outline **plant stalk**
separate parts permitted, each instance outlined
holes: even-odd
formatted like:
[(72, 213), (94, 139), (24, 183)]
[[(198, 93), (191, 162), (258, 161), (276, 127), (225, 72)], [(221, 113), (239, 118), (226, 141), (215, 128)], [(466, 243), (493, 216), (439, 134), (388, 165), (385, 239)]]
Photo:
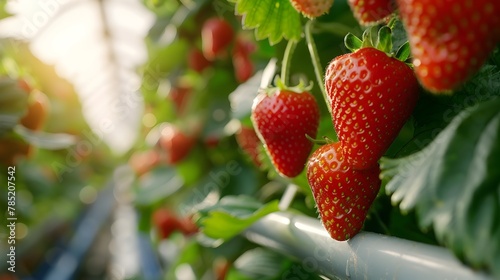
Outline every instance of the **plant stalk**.
[(325, 101), (330, 115), (332, 112), (331, 104), (330, 104), (326, 90), (325, 90), (323, 78), (324, 77), (323, 68), (321, 64), (315, 43), (312, 34), (312, 29), (313, 21), (308, 21), (305, 26), (305, 35), (308, 48), (311, 58), (313, 64), (314, 70), (316, 76), (317, 82)]
[(297, 43), (295, 40), (289, 40), (285, 50), (281, 67), (281, 77), (284, 85), (287, 86), (289, 85), (290, 68), (291, 62)]

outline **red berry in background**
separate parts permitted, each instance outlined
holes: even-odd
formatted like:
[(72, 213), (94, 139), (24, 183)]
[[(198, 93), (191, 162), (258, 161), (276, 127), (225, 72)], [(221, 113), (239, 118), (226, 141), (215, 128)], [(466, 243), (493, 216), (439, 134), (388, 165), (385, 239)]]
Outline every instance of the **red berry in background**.
[(179, 229), (182, 233), (185, 236), (189, 236), (199, 232), (199, 230), (198, 226), (194, 223), (191, 217), (187, 216), (186, 217), (180, 218), (179, 221)]
[(188, 135), (184, 132), (179, 129), (175, 124), (165, 123), (161, 129), (159, 141), (159, 145), (163, 152), (166, 163), (175, 165), (184, 159), (189, 153), (192, 149), (195, 143), (195, 139), (192, 135)]
[(397, 0), (400, 16), (408, 34), (415, 72), (421, 84), (431, 92), (448, 92), (457, 88), (471, 77), (485, 62), (500, 40), (500, 0), (478, 0), (474, 1), (464, 0), (439, 1), (427, 0)]
[(415, 107), (419, 96), (419, 87), (418, 82), (411, 68), (401, 61), (394, 58), (379, 50), (369, 47), (334, 58), (328, 66), (325, 78), (325, 86), (332, 111), (332, 119), (340, 141), (343, 142), (343, 153), (349, 165), (356, 169), (367, 169), (377, 165), (379, 159), (384, 154), (396, 137)]
[(313, 194), (321, 220), (325, 228), (333, 239), (340, 241), (346, 240), (356, 235), (361, 229), (371, 206), (379, 191), (381, 184), (379, 177), (380, 170), (378, 165), (366, 170), (357, 170), (350, 167), (343, 155), (341, 143), (336, 143), (323, 145), (317, 150), (312, 155), (308, 162), (307, 169), (307, 178)]
[(188, 67), (199, 73), (203, 72), (203, 70), (204, 70), (212, 65), (212, 62), (208, 60), (207, 59), (203, 54), (202, 51), (197, 48), (194, 48), (189, 51), (188, 56)]
[(168, 209), (160, 208), (155, 211), (152, 216), (152, 221), (158, 231), (160, 239), (164, 239), (169, 238), (171, 234), (179, 229), (180, 223), (175, 213)]
[(305, 16), (309, 18), (315, 18), (327, 13), (328, 13), (334, 2), (334, 0), (289, 0), (294, 8)]
[(231, 267), (231, 262), (224, 258), (218, 258), (214, 260), (213, 265), (213, 270), (215, 275), (215, 279), (218, 280), (225, 280)]
[(371, 25), (379, 23), (383, 21), (389, 17), (395, 10), (396, 5), (393, 0), (372, 0), (368, 1), (364, 0), (349, 0), (348, 2), (352, 10), (355, 17), (361, 25)]
[(290, 90), (276, 88), (261, 91), (255, 99), (253, 105), (251, 118), (258, 136), (264, 144), (267, 153), (276, 169), (282, 176), (292, 178), (300, 174), (304, 168), (314, 143), (305, 136), (316, 137), (320, 117), (319, 108), (313, 95), (306, 91), (298, 93)]
[(254, 128), (242, 125), (240, 129), (236, 132), (235, 137), (237, 142), (239, 146), (252, 160), (254, 164), (258, 167), (260, 167), (262, 163), (259, 157), (260, 148), (262, 144), (254, 129)]
[(168, 94), (168, 98), (174, 103), (177, 114), (182, 114), (185, 110), (186, 106), (189, 101), (190, 96), (192, 91), (192, 87), (180, 86), (173, 86)]
[(232, 42), (234, 37), (234, 32), (232, 26), (225, 20), (221, 18), (213, 18), (206, 20), (202, 27), (202, 31), (201, 35), (202, 39), (202, 50), (205, 57), (209, 60), (214, 60), (218, 56), (222, 54)]
[(50, 108), (50, 102), (46, 95), (40, 91), (36, 90), (32, 90), (29, 97), (29, 102), (28, 106), (27, 113), (21, 118), (20, 123), (25, 127), (32, 130), (37, 131), (41, 129), (45, 123), (48, 116), (49, 106)]
[(241, 83), (246, 81), (251, 77), (254, 71), (254, 67), (253, 63), (250, 58), (250, 55), (252, 48), (249, 43), (242, 41), (242, 39), (237, 38), (233, 49), (232, 60), (235, 74), (237, 81)]
[(31, 85), (29, 84), (27, 80), (23, 79), (19, 79), (18, 82), (19, 88), (20, 86), (25, 92), (29, 94), (33, 89)]
[(148, 172), (160, 163), (160, 156), (158, 151), (154, 150), (148, 150), (146, 151), (136, 151), (129, 159), (128, 163), (138, 176), (140, 176)]
[(3, 164), (5, 166), (12, 166), (17, 164), (18, 160), (22, 158), (29, 158), (33, 153), (33, 146), (28, 143), (24, 142), (23, 140), (8, 136), (0, 138), (0, 164)]
[(204, 137), (203, 142), (206, 146), (206, 147), (211, 149), (215, 148), (220, 144), (222, 136), (216, 133), (212, 134), (211, 134)]

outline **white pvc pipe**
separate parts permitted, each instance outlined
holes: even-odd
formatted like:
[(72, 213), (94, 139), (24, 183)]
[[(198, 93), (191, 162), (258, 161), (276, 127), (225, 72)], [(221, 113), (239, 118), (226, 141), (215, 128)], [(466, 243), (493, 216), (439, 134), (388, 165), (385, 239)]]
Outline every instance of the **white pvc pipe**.
[(253, 242), (295, 257), (301, 265), (293, 266), (283, 275), (282, 279), (306, 279), (305, 272), (316, 271), (320, 274), (333, 279), (448, 279), (467, 280), (492, 279), (492, 277), (483, 273), (473, 271), (458, 260), (447, 249), (379, 234), (361, 232), (349, 241), (339, 242), (332, 239), (317, 219), (296, 215), (286, 212), (277, 212), (269, 215), (258, 221), (245, 232), (245, 236)]

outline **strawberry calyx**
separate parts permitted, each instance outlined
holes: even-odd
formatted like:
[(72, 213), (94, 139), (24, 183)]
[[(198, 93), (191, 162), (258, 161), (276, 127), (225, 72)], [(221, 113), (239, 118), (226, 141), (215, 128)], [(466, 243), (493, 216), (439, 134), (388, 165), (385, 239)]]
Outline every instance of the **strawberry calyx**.
[(351, 33), (349, 33), (345, 36), (344, 41), (345, 45), (351, 52), (355, 52), (360, 49), (369, 47), (374, 48), (383, 52), (387, 54), (388, 56), (393, 57), (403, 62), (405, 62), (410, 56), (410, 47), (408, 41), (399, 47), (396, 52), (393, 51), (392, 32), (391, 26), (394, 24), (389, 23), (389, 25), (380, 26), (373, 26), (366, 29), (363, 33), (361, 39)]
[(300, 94), (304, 92), (310, 92), (313, 86), (313, 82), (311, 80), (308, 85), (304, 80), (300, 79), (298, 84), (294, 86), (289, 86), (285, 84), (283, 80), (280, 76), (276, 76), (274, 80), (274, 86), (272, 87), (261, 89), (260, 90), (264, 92), (269, 96), (271, 96), (280, 91), (290, 91), (295, 93)]
[(278, 76), (275, 79), (275, 84), (278, 89), (283, 90), (292, 91), (298, 93), (307, 92), (311, 91), (313, 86), (313, 82), (311, 80), (308, 85), (303, 79), (300, 79), (298, 84), (294, 86), (290, 86), (285, 84), (282, 79)]

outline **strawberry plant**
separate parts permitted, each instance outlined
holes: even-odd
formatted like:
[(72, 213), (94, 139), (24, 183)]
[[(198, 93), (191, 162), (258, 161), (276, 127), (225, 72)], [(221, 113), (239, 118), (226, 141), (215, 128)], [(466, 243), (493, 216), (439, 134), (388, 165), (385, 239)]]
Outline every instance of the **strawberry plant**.
[[(0, 6), (0, 167), (16, 166), (17, 274), (5, 273), (8, 263), (2, 260), (0, 277), (51, 279), (73, 245), (77, 248), (73, 278), (116, 278), (113, 271), (121, 271), (126, 279), (254, 279), (397, 278), (401, 267), (441, 271), (443, 278), (453, 278), (465, 271), (463, 278), (500, 278), (499, 167), (500, 23), (498, 17), (500, 6), (496, 1), (356, 0), (229, 0), (185, 1), (145, 0), (138, 3), (103, 0), (87, 9), (99, 9), (99, 24), (78, 22), (78, 38), (69, 36), (63, 23), (77, 17), (85, 3), (67, 9), (66, 2), (50, 8), (65, 10), (47, 16), (47, 26), (30, 25), (32, 17), (51, 10), (39, 3), (27, 10), (13, 3)], [(427, 248), (455, 261), (456, 272), (439, 270), (449, 263), (383, 247), (394, 240), (415, 249)], [(105, 251), (107, 255), (131, 257), (134, 261), (121, 266), (102, 261), (103, 269), (86, 270), (93, 257)], [(382, 267), (363, 262), (362, 254), (370, 254), (370, 260), (380, 252), (398, 262)], [(364, 247), (375, 235), (381, 242), (372, 248)], [(0, 198), (0, 208), (7, 209), (9, 201), (5, 195)], [(0, 178), (7, 183), (8, 174), (0, 172)], [(88, 33), (93, 41), (83, 42)]]

